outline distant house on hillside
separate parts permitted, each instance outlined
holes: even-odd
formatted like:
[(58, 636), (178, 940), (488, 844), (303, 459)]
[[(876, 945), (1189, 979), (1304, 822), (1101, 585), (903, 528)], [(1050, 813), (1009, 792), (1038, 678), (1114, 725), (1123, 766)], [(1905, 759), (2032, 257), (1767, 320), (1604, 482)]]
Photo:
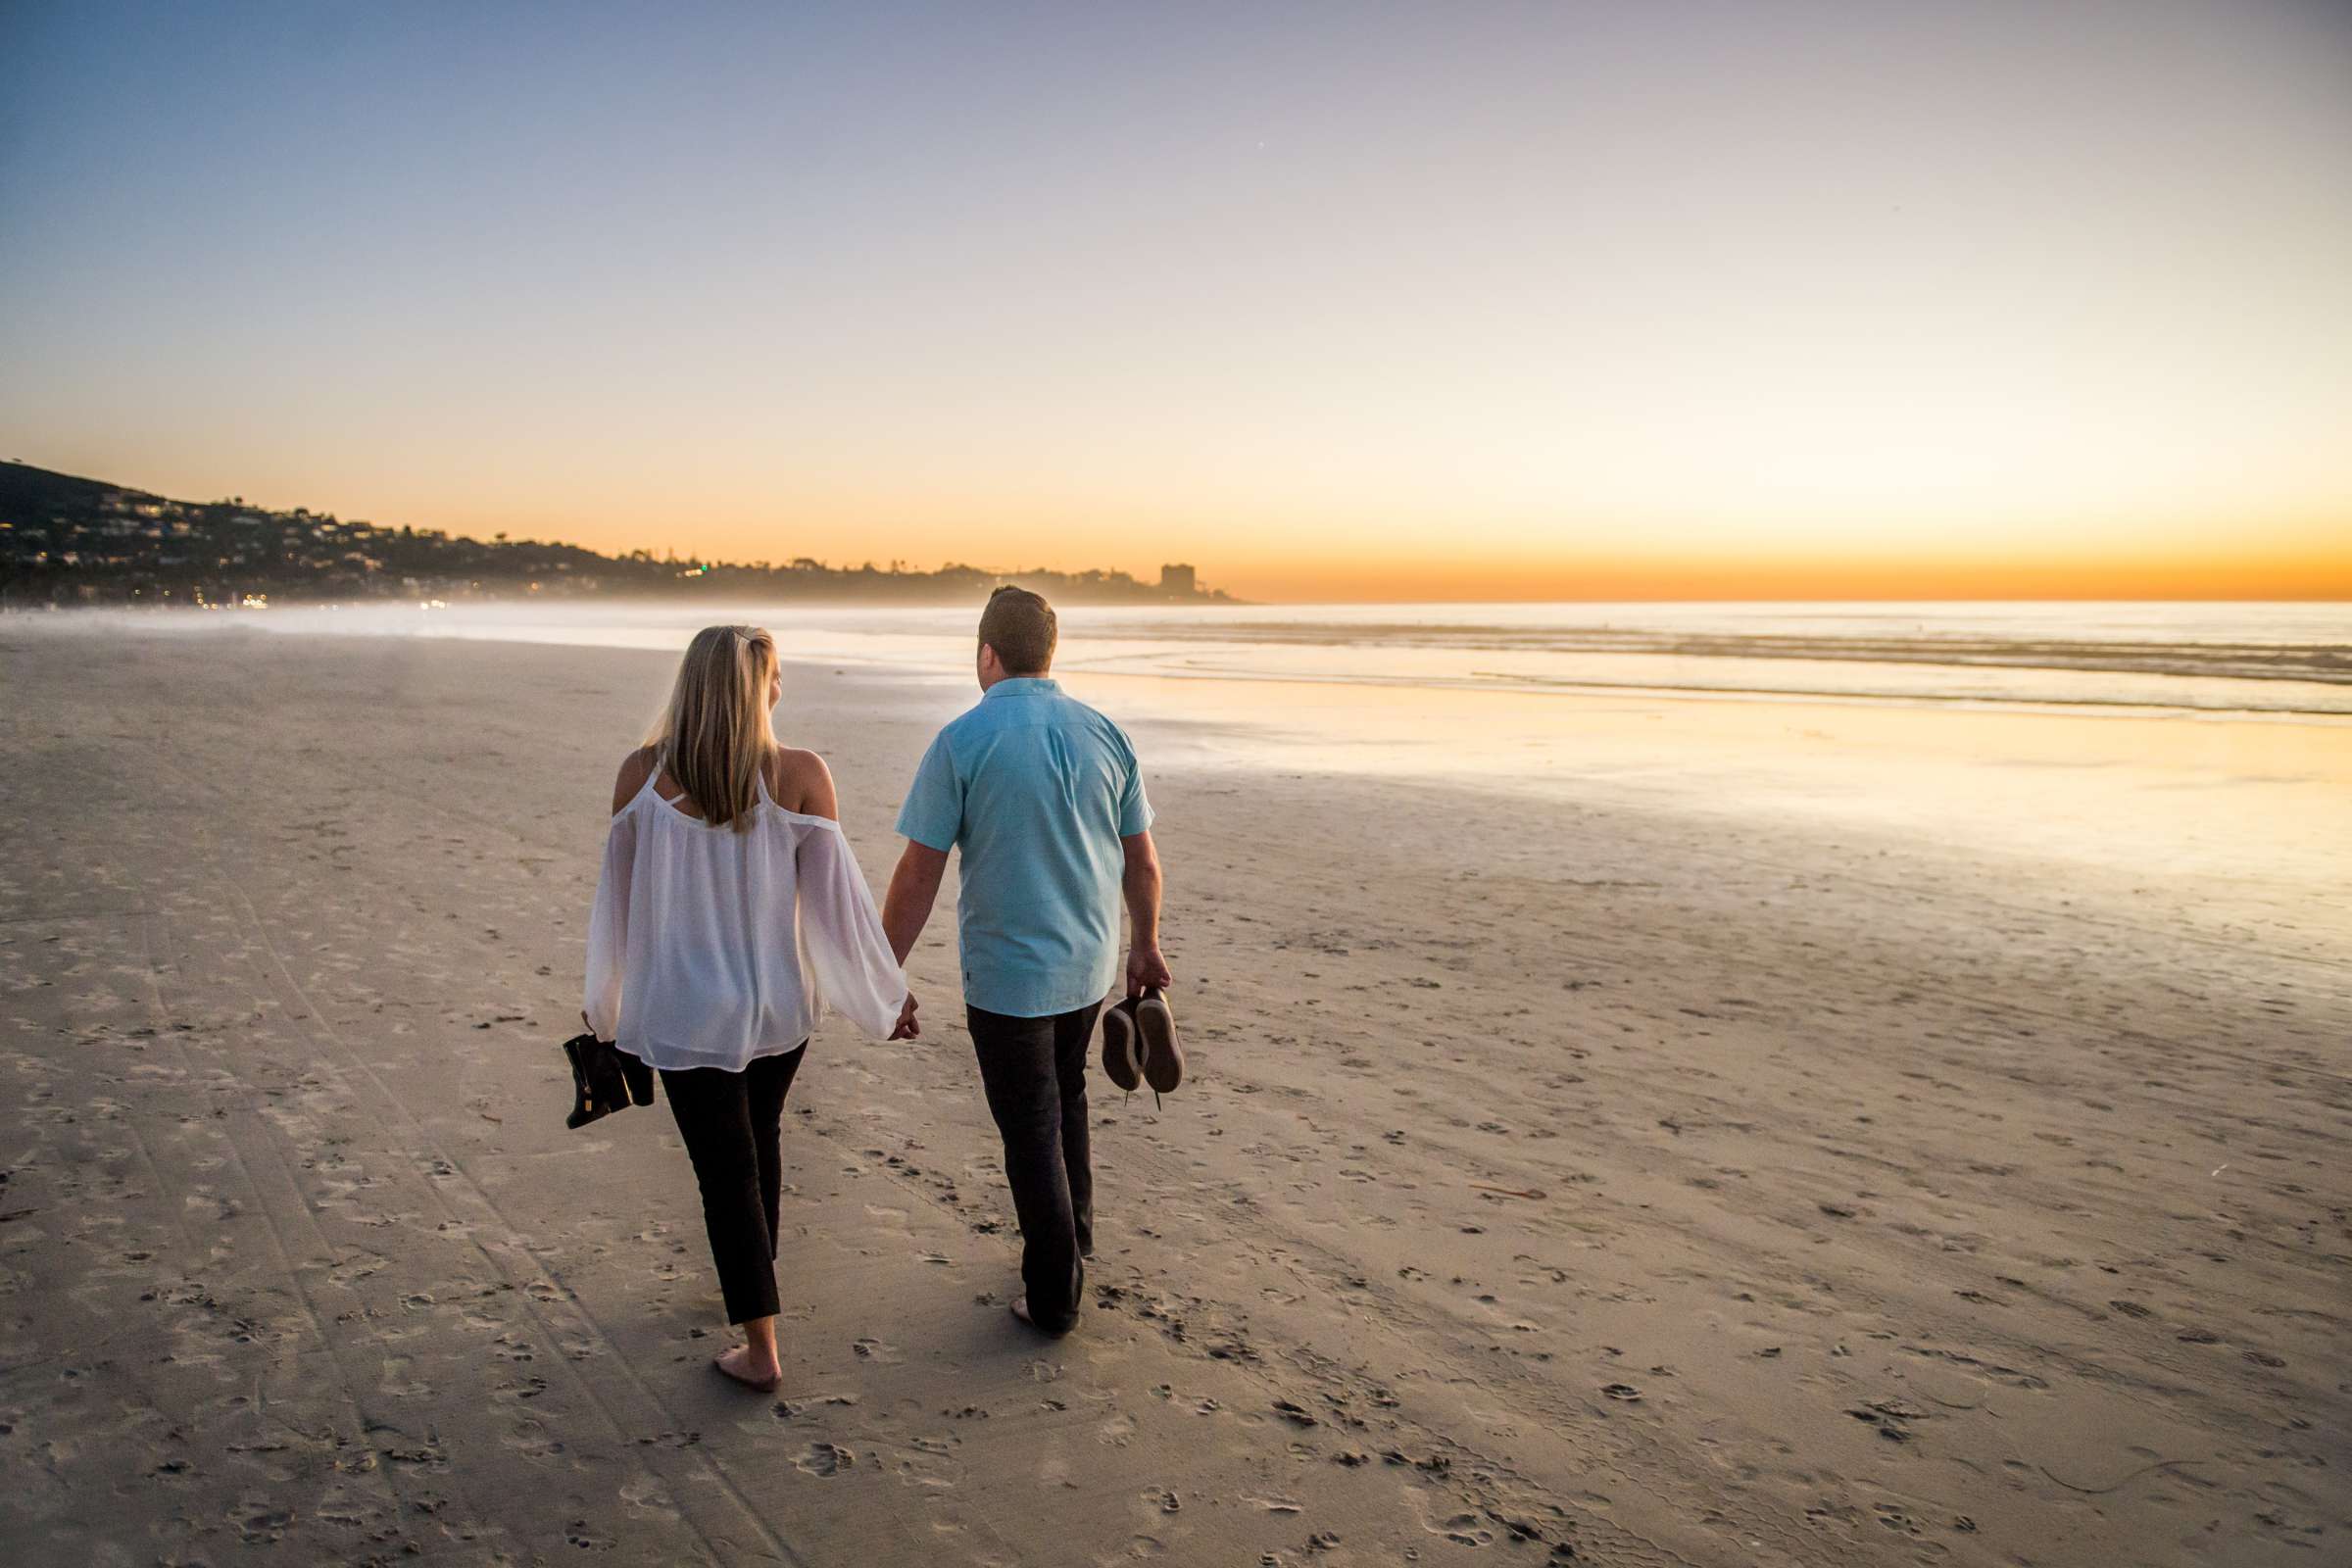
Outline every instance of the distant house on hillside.
[(1190, 564), (1162, 564), (1158, 587), (1165, 597), (1190, 599), (1197, 594), (1196, 568)]

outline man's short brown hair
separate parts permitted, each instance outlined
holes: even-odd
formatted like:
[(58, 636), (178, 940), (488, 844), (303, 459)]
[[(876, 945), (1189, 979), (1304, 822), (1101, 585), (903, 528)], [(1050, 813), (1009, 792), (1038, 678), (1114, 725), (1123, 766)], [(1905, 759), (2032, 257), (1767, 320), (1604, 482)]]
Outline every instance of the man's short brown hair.
[(1055, 612), (1040, 594), (1007, 584), (996, 589), (984, 610), (979, 626), (979, 643), (994, 648), (1007, 675), (1039, 675), (1049, 671), (1058, 638)]

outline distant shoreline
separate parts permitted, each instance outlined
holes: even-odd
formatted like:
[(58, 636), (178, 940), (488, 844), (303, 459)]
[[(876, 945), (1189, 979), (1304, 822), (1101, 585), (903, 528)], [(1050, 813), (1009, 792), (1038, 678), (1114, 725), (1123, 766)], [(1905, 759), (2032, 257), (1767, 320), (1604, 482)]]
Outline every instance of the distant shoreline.
[(237, 609), (252, 603), (463, 602), (744, 597), (774, 601), (907, 607), (972, 604), (1004, 583), (1032, 588), (1062, 604), (1144, 605), (1241, 604), (1219, 590), (1202, 589), (1190, 563), (1167, 563), (1155, 583), (1116, 570), (998, 569), (954, 563), (922, 572), (899, 563), (834, 565), (808, 556), (738, 563), (638, 550), (614, 557), (565, 543), (456, 537), (439, 530), (382, 526), (299, 508), (276, 512), (235, 498), (199, 504), (11, 461), (0, 465), (0, 606), (179, 606)]

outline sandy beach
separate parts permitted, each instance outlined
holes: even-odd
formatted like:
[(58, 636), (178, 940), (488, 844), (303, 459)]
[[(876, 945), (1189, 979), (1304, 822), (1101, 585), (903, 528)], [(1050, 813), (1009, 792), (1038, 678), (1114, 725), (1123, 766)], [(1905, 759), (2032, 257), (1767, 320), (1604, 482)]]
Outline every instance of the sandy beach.
[[(1166, 936), (1196, 1077), (1162, 1106), (1096, 1085), (1099, 1248), (1079, 1331), (1049, 1343), (1009, 1318), (1017, 1241), (955, 988), (953, 920), (936, 920), (912, 965), (926, 1037), (884, 1047), (824, 1025), (787, 1108), (782, 1392), (751, 1396), (709, 1372), (724, 1324), (686, 1158), (663, 1105), (566, 1132), (561, 1039), (576, 1030), (581, 948), (612, 774), (673, 666), (660, 652), (383, 638), (58, 632), (0, 626), (0, 1557), (15, 1565), (432, 1562), (1816, 1565), (2324, 1564), (2352, 1558), (2352, 951), (2341, 880), (2281, 851), (2232, 877), (2209, 843), (2194, 874), (1929, 839), (1862, 813), (1742, 815), (1558, 778), (1546, 792), (1220, 763), (1205, 688), (1183, 719), (1135, 718), (1169, 873)], [(795, 663), (778, 727), (829, 757), (868, 881), (888, 875), (898, 799), (932, 727), (969, 701), (953, 684)], [(1755, 722), (1752, 705), (1681, 702), (1661, 727)], [(2303, 735), (2343, 767), (2352, 729)], [(2246, 830), (2270, 845), (2299, 830), (2271, 812)]]

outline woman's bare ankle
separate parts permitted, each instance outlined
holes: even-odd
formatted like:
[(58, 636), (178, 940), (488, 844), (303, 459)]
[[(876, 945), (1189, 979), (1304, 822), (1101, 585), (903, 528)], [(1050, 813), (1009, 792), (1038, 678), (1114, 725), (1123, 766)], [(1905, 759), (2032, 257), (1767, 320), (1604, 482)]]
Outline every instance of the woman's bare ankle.
[(781, 1370), (773, 1349), (763, 1352), (757, 1347), (745, 1345), (730, 1348), (721, 1353), (720, 1358), (732, 1370), (762, 1376), (773, 1375)]

